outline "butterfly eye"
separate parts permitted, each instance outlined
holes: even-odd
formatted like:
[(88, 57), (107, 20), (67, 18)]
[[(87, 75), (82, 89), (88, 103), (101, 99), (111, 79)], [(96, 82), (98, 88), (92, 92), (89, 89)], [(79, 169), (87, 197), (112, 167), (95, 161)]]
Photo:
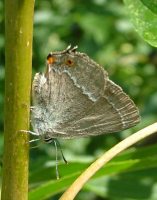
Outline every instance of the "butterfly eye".
[(47, 56), (47, 64), (53, 64), (55, 61), (56, 60), (55, 57), (50, 54)]
[(66, 60), (66, 64), (71, 67), (74, 63), (71, 59), (67, 59), (69, 60)]

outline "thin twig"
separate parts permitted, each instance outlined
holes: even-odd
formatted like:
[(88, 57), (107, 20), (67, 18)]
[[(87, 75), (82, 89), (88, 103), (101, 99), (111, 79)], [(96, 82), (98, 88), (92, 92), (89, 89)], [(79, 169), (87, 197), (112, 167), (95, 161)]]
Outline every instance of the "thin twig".
[(104, 154), (97, 160), (86, 169), (74, 182), (64, 193), (61, 197), (60, 200), (73, 200), (77, 194), (88, 180), (102, 167), (107, 163), (114, 157), (118, 154), (132, 145), (143, 139), (156, 132), (157, 132), (157, 123), (155, 123), (139, 131), (128, 137), (116, 145)]

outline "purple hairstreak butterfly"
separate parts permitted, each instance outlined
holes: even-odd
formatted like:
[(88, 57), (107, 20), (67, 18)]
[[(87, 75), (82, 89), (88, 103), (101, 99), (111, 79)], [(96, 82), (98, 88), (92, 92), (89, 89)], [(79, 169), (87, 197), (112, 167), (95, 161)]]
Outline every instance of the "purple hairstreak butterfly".
[(91, 136), (96, 136), (109, 133), (122, 131), (136, 125), (140, 121), (139, 112), (133, 101), (130, 98), (119, 86), (109, 79), (108, 74), (100, 65), (95, 62), (84, 53), (77, 52), (77, 46), (72, 48), (69, 45), (65, 50), (57, 52), (51, 52), (47, 57), (46, 69), (45, 73), (36, 73), (33, 81), (32, 90), (32, 102), (33, 102), (31, 114), (31, 121), (34, 132), (29, 132), (38, 136), (46, 142), (50, 142), (55, 141), (56, 146), (56, 139), (61, 138), (67, 139)]

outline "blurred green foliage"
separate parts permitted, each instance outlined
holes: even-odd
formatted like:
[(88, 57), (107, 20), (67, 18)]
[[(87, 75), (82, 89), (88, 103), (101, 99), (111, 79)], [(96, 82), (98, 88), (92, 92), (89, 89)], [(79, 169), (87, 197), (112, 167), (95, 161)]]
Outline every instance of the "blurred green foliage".
[(124, 0), (125, 3), (128, 8), (132, 21), (136, 29), (140, 36), (142, 36), (144, 39), (146, 41), (153, 46), (157, 47), (157, 29), (156, 25), (157, 21), (157, 1), (151, 0), (134, 0), (134, 2), (131, 0)]
[[(122, 1), (118, 0), (91, 0), (87, 1), (79, 0), (74, 1), (70, 0), (45, 0), (45, 1), (35, 1), (34, 31), (33, 46), (33, 74), (40, 71), (44, 71), (46, 55), (51, 51), (62, 50), (70, 44), (73, 46), (78, 45), (78, 51), (86, 53), (105, 68), (108, 72), (111, 80), (119, 84), (130, 97), (134, 100), (140, 111), (141, 117), (141, 123), (133, 128), (119, 133), (89, 138), (70, 140), (61, 140), (60, 142), (67, 160), (69, 161), (69, 165), (60, 164), (61, 185), (56, 189), (51, 185), (52, 192), (44, 198), (30, 196), (30, 199), (58, 199), (58, 193), (64, 190), (75, 177), (75, 171), (77, 175), (93, 160), (115, 144), (134, 132), (156, 121), (157, 109), (157, 50), (149, 45), (141, 38), (137, 34), (132, 24), (129, 19), (128, 12)], [(157, 199), (157, 186), (153, 184), (157, 179), (155, 171), (157, 168), (153, 163), (148, 160), (152, 165), (146, 169), (137, 168), (135, 173), (124, 169), (123, 174), (113, 170), (112, 176), (105, 176), (106, 174), (99, 176), (88, 184), (83, 192), (80, 193), (77, 199), (139, 199)], [(52, 144), (41, 144), (38, 148), (30, 150), (30, 189), (37, 188), (51, 180), (56, 186), (55, 173), (55, 150)], [(4, 81), (5, 77), (4, 68), (5, 62), (4, 43), (4, 3), (0, 0), (0, 112), (0, 131), (3, 132), (3, 122), (4, 114), (3, 110), (4, 98)], [(141, 155), (145, 155), (149, 149), (144, 150), (149, 145), (156, 145), (157, 137), (154, 137), (142, 142), (133, 149), (136, 153), (136, 148), (142, 147), (144, 153)], [(2, 158), (3, 146), (3, 136), (1, 133), (0, 138), (0, 150)], [(123, 158), (122, 161), (131, 160), (135, 158), (131, 157), (129, 158)], [(136, 190), (130, 188), (134, 186), (138, 186)], [(139, 155), (138, 160), (142, 159)], [(46, 189), (42, 191), (47, 193)], [(72, 177), (69, 176), (72, 172)]]

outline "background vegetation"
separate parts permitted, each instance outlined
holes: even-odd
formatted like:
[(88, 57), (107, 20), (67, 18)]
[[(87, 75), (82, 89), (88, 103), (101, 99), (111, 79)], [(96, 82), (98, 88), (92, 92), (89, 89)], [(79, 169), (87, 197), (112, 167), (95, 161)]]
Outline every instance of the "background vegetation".
[[(93, 0), (87, 1), (79, 0), (75, 1), (69, 0), (48, 0), (44, 1), (36, 1), (35, 7), (34, 26), (33, 72), (34, 73), (44, 70), (46, 56), (51, 51), (64, 49), (70, 44), (79, 46), (79, 51), (87, 53), (92, 58), (103, 66), (108, 71), (110, 78), (122, 87), (125, 92), (129, 94), (139, 108), (141, 116), (141, 123), (133, 128), (119, 133), (95, 137), (71, 140), (60, 140), (61, 145), (66, 158), (70, 164), (65, 165), (60, 157), (59, 165), (59, 170), (61, 178), (58, 182), (55, 176), (55, 150), (52, 144), (42, 144), (37, 148), (30, 149), (30, 199), (38, 200), (47, 199), (57, 199), (63, 191), (86, 167), (101, 154), (126, 137), (136, 131), (156, 121), (157, 109), (157, 86), (156, 82), (157, 72), (157, 49), (149, 45), (146, 41), (155, 46), (157, 42), (153, 37), (146, 37), (146, 35), (140, 34), (144, 39), (137, 34), (129, 18), (128, 11), (122, 1), (110, 0)], [(157, 199), (157, 163), (156, 165), (157, 136), (152, 136), (154, 137), (142, 142), (127, 152), (115, 159), (97, 174), (86, 186), (82, 192), (78, 195), (77, 199), (144, 199)], [(4, 80), (5, 76), (4, 69), (5, 62), (4, 49), (4, 6), (3, 1), (0, 1), (0, 100), (0, 131), (3, 133), (3, 113), (4, 91)], [(3, 135), (4, 134), (0, 134), (0, 154), (2, 159), (3, 153)], [(149, 7), (152, 14), (156, 15), (156, 10), (152, 9), (154, 6)], [(135, 23), (138, 32), (143, 33), (138, 28), (139, 24)], [(150, 30), (155, 34), (154, 25)], [(152, 16), (147, 15), (147, 18), (152, 20)], [(143, 0), (144, 4), (140, 4), (147, 6), (147, 2)]]

